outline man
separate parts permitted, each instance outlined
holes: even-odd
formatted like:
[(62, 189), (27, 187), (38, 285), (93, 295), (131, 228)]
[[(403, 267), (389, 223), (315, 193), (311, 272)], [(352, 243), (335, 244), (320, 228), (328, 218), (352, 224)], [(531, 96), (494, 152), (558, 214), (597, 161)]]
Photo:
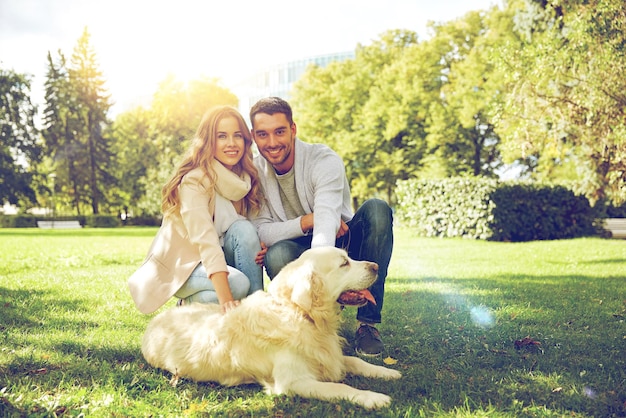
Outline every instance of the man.
[(257, 227), (260, 239), (266, 246), (257, 256), (257, 263), (264, 264), (269, 278), (273, 279), (286, 264), (297, 258), (309, 247), (334, 246), (345, 248), (353, 259), (377, 262), (379, 267), (378, 278), (370, 290), (376, 301), (376, 306), (370, 303), (358, 309), (357, 318), (360, 324), (356, 334), (356, 353), (375, 357), (383, 352), (384, 346), (375, 325), (381, 322), (385, 282), (393, 246), (392, 211), (384, 201), (377, 199), (369, 199), (353, 214), (351, 208), (351, 196), (343, 162), (333, 150), (323, 144), (308, 144), (296, 138), (296, 125), (293, 121), (290, 105), (280, 98), (271, 97), (259, 100), (250, 111), (253, 138), (261, 155), (256, 157), (255, 161), (266, 200), (258, 217), (252, 221)]

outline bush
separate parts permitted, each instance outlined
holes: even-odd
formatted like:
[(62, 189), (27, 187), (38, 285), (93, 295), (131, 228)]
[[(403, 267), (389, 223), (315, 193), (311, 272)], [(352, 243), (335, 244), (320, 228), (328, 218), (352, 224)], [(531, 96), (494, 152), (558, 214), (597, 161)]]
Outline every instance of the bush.
[(618, 206), (611, 204), (607, 205), (606, 208), (606, 217), (609, 218), (626, 218), (626, 203)]
[(399, 182), (397, 186), (398, 206), (397, 211), (399, 220), (425, 236), (458, 237), (503, 241), (524, 241), (567, 238), (595, 235), (597, 231), (594, 226), (595, 215), (587, 199), (561, 186), (548, 186), (525, 183), (512, 183), (483, 178), (452, 178), (440, 180), (409, 180)]
[(134, 216), (126, 218), (127, 219), (123, 221), (123, 225), (130, 226), (161, 226), (161, 218), (154, 216)]
[(54, 217), (44, 216), (38, 216), (26, 214), (21, 214), (17, 215), (0, 215), (0, 228), (37, 228), (37, 221), (56, 221), (77, 220), (83, 226), (102, 228), (108, 228), (119, 227), (123, 225), (136, 226), (161, 226), (161, 218), (149, 216), (131, 217), (122, 222), (119, 216), (110, 215), (72, 216), (58, 216)]
[(27, 214), (21, 214), (19, 215), (4, 215), (0, 217), (0, 224), (2, 228), (24, 228), (37, 227), (37, 220), (39, 220), (36, 216)]
[(493, 213), (493, 227), (494, 233), (491, 238), (498, 241), (511, 241), (515, 242), (537, 240), (570, 238), (593, 235), (597, 232), (593, 225), (595, 218), (595, 214), (586, 197), (575, 195), (572, 191), (558, 185), (554, 187), (530, 184), (514, 184), (505, 183), (496, 189), (491, 197), (495, 205)]
[(485, 179), (478, 181), (468, 178), (452, 178), (439, 181), (419, 180), (400, 181), (397, 186), (396, 193), (398, 200), (398, 206), (397, 211), (400, 221), (424, 236), (455, 237), (464, 237), (478, 239), (489, 239), (492, 234), (490, 223), (492, 219), (489, 215), (493, 209), (493, 202), (488, 198), (498, 184), (495, 180)]
[(121, 221), (118, 216), (110, 215), (92, 215), (86, 217), (86, 225), (90, 227), (99, 228), (112, 228), (121, 226)]

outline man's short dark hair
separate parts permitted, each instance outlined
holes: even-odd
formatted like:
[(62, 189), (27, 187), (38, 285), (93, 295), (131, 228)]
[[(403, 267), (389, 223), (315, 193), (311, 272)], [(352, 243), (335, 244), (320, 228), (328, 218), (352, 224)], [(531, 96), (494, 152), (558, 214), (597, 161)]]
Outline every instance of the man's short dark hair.
[(269, 115), (273, 115), (277, 113), (281, 113), (285, 115), (289, 125), (293, 124), (292, 110), (288, 102), (278, 97), (268, 97), (258, 100), (252, 107), (250, 111), (250, 121), (253, 127), (254, 125), (254, 118), (256, 114), (260, 113), (264, 113)]

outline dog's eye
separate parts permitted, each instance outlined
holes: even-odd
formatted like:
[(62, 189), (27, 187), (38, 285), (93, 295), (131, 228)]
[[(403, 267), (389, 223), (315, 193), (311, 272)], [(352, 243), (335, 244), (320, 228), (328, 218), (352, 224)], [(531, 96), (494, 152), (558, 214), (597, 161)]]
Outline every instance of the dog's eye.
[(348, 264), (350, 264), (348, 259), (344, 259), (343, 263), (339, 266), (342, 267), (346, 267), (350, 265)]

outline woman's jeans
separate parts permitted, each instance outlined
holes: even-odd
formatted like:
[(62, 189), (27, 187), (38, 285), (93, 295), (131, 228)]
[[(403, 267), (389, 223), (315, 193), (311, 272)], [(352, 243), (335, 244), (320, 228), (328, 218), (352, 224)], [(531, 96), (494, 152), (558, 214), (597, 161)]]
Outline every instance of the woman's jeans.
[[(224, 252), (229, 271), (228, 280), (231, 292), (235, 300), (240, 300), (258, 290), (263, 290), (263, 280), (262, 267), (255, 263), (255, 257), (261, 249), (256, 229), (248, 220), (238, 220), (231, 225), (224, 237)], [(203, 265), (199, 264), (182, 287), (176, 292), (175, 296), (189, 302), (212, 303), (219, 303), (212, 281), (207, 277), (207, 273)]]
[[(369, 199), (357, 210), (351, 221), (347, 222), (350, 231), (336, 241), (335, 246), (346, 249), (350, 257), (356, 260), (366, 260), (378, 263), (378, 279), (369, 289), (376, 301), (376, 305), (369, 303), (358, 309), (357, 320), (368, 323), (380, 323), (384, 297), (384, 287), (393, 246), (393, 217), (391, 209), (386, 202), (378, 199)], [(273, 279), (286, 264), (300, 256), (303, 252), (311, 247), (312, 236), (305, 236), (292, 240), (283, 240), (276, 243), (269, 248), (265, 256), (264, 263), (269, 278)]]

